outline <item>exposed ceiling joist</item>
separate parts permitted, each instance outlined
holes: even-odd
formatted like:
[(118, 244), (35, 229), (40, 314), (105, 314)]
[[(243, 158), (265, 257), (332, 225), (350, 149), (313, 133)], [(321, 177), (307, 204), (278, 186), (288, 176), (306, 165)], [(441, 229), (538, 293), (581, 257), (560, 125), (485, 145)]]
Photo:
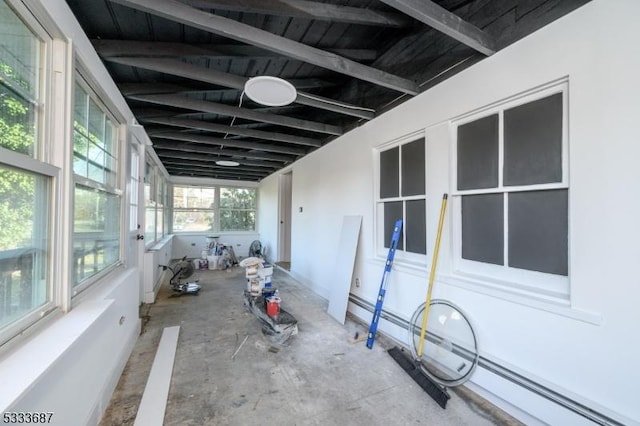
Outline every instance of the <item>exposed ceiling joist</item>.
[(199, 155), (204, 160), (203, 155), (213, 155), (221, 157), (217, 159), (231, 159), (245, 163), (243, 159), (256, 160), (265, 160), (264, 167), (271, 167), (272, 165), (265, 161), (277, 162), (281, 168), (283, 164), (291, 163), (296, 158), (286, 156), (255, 151), (243, 151), (225, 148), (224, 151), (217, 147), (207, 146), (202, 144), (180, 143), (154, 139), (153, 144), (154, 150), (159, 153), (162, 150), (167, 150), (175, 152), (175, 156), (178, 157), (187, 153), (193, 153)]
[[(119, 83), (118, 87), (123, 95), (142, 94), (179, 93), (191, 93), (210, 94), (229, 95), (237, 93), (237, 89), (221, 89), (213, 88), (208, 84), (203, 84), (197, 83), (188, 85), (157, 82), (147, 82), (143, 83)], [(304, 79), (286, 79), (298, 89), (317, 89), (333, 87), (336, 83), (331, 82), (315, 78), (308, 78)]]
[(265, 171), (260, 172), (255, 169), (238, 167), (219, 166), (194, 162), (185, 162), (179, 161), (163, 160), (163, 163), (167, 169), (174, 169), (178, 171), (207, 170), (213, 172), (227, 173), (237, 175), (259, 177), (267, 176), (269, 173)]
[[(155, 58), (111, 57), (105, 59), (108, 61), (145, 69), (188, 78), (194, 80), (236, 89), (240, 91), (244, 90), (244, 86), (248, 78), (192, 65), (176, 59)], [(371, 110), (301, 92), (298, 92), (295, 102), (304, 105), (309, 106), (366, 119), (371, 119), (375, 116)]]
[(418, 85), (414, 82), (359, 63), (330, 52), (309, 46), (233, 20), (199, 10), (174, 0), (167, 0), (160, 2), (153, 0), (112, 0), (110, 1), (140, 10), (199, 29), (250, 44), (281, 53), (290, 57), (297, 59), (381, 86), (416, 96), (419, 92)]
[(213, 161), (202, 161), (199, 159), (191, 159), (175, 158), (168, 156), (163, 156), (163, 164), (177, 165), (184, 166), (193, 166), (207, 168), (220, 169), (230, 167), (234, 167), (233, 170), (240, 171), (262, 175), (269, 174), (271, 169), (262, 169), (249, 166), (245, 164), (238, 166), (222, 166), (215, 164), (220, 159)]
[(134, 95), (129, 98), (146, 102), (163, 105), (192, 110), (213, 113), (233, 117), (237, 117), (245, 119), (316, 132), (334, 135), (341, 135), (343, 132), (341, 127), (337, 126), (268, 113), (255, 111), (237, 107), (189, 98), (177, 95)]
[[(217, 59), (245, 57), (252, 59), (270, 59), (284, 56), (281, 54), (252, 46), (244, 45), (184, 44), (186, 43), (149, 41), (129, 40), (91, 39), (91, 43), (102, 58), (132, 56), (165, 57), (204, 57)], [(339, 49), (327, 48), (326, 50), (354, 60), (365, 61), (374, 61), (377, 57), (377, 51), (372, 49)]]
[(315, 95), (307, 94), (308, 93), (298, 92), (295, 101), (295, 103), (316, 108), (356, 117), (368, 120), (375, 118), (375, 111), (372, 109), (362, 107), (354, 106), (345, 102), (341, 102)]
[(197, 8), (208, 9), (218, 9), (239, 12), (257, 13), (311, 19), (367, 25), (394, 27), (406, 26), (409, 22), (403, 16), (374, 10), (301, 0), (272, 0), (268, 1), (262, 0), (181, 0), (185, 3)]
[(210, 145), (223, 146), (268, 152), (272, 152), (297, 156), (301, 156), (306, 154), (306, 150), (304, 149), (287, 146), (283, 146), (271, 144), (266, 144), (235, 139), (225, 139), (202, 135), (179, 132), (154, 133), (153, 138), (157, 138), (189, 142)]
[(496, 43), (494, 39), (482, 30), (469, 23), (430, 0), (379, 0), (384, 3), (399, 10), (408, 15), (455, 39), (468, 46), (488, 56), (496, 52)]
[(166, 170), (173, 176), (195, 177), (199, 177), (211, 179), (233, 180), (242, 181), (258, 181), (261, 179), (257, 178), (244, 177), (240, 175), (236, 175), (228, 173), (217, 172), (197, 171), (187, 171), (181, 170), (170, 169)]
[[(195, 151), (187, 151), (179, 149), (161, 148), (159, 144), (157, 148), (154, 145), (154, 149), (160, 158), (164, 158), (170, 160), (189, 160), (196, 161), (203, 164), (210, 164), (223, 159), (230, 159), (235, 158), (228, 155), (216, 155), (207, 153), (205, 154)], [(241, 161), (242, 166), (247, 166), (262, 169), (270, 173), (283, 166), (281, 162), (274, 163), (264, 160), (256, 160), (246, 159), (242, 158)]]
[(251, 137), (266, 140), (276, 141), (308, 146), (317, 147), (321, 146), (322, 142), (315, 139), (275, 132), (270, 132), (243, 128), (223, 125), (199, 120), (195, 120), (174, 118), (149, 118), (146, 122), (171, 126), (229, 134)]

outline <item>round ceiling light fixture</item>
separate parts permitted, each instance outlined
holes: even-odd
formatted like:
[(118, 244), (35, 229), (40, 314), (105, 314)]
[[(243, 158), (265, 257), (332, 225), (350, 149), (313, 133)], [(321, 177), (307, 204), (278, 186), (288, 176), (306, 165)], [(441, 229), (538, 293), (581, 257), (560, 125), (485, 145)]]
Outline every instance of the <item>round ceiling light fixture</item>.
[(297, 92), (294, 86), (290, 83), (278, 77), (266, 76), (257, 76), (246, 81), (244, 88), (245, 94), (253, 101), (262, 105), (269, 106), (284, 106), (294, 102), (297, 96)]
[(220, 166), (235, 167), (241, 165), (238, 162), (229, 160), (218, 160), (220, 161), (216, 161), (216, 164)]

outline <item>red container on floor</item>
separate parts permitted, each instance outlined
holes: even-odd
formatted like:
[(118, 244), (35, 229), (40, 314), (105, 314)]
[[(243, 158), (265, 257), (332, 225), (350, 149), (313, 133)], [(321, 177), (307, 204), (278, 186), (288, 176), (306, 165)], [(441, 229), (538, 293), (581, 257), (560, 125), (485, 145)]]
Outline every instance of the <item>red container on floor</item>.
[(281, 300), (278, 296), (273, 296), (266, 299), (266, 309), (267, 315), (271, 317), (275, 317), (279, 314), (280, 310), (280, 306)]

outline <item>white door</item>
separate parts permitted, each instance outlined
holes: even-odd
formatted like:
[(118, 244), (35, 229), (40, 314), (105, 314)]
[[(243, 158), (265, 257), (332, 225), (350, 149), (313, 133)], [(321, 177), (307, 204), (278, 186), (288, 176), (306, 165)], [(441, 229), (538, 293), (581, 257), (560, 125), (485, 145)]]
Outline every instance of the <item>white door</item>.
[(290, 269), (291, 255), (291, 229), (292, 207), (292, 172), (288, 172), (280, 176), (279, 187), (279, 213), (278, 253), (277, 262), (286, 269)]
[[(136, 142), (129, 145), (130, 173), (130, 177), (127, 187), (128, 193), (129, 211), (128, 235), (126, 252), (127, 256), (126, 261), (128, 267), (137, 268), (141, 271), (139, 275), (140, 279), (139, 285), (140, 293), (140, 300), (142, 300), (143, 292), (142, 272), (143, 268), (144, 250), (144, 233), (142, 228), (143, 220), (143, 213), (141, 207), (142, 187), (142, 182), (140, 178), (141, 163), (141, 157)], [(133, 136), (134, 142), (138, 140)]]

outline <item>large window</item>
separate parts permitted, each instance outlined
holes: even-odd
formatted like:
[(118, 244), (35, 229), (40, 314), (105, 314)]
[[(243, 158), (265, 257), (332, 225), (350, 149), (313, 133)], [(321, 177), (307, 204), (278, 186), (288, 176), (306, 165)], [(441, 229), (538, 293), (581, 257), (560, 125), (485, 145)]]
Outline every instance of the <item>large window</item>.
[(426, 205), (425, 138), (421, 138), (402, 142), (392, 147), (383, 149), (379, 153), (379, 190), (377, 204), (377, 211), (379, 226), (379, 247), (389, 248), (395, 222), (399, 219), (403, 219), (403, 228), (397, 249), (411, 254), (424, 256), (427, 252), (426, 247)]
[(75, 188), (74, 198), (73, 246), (74, 286), (82, 283), (120, 261), (121, 193), (118, 187), (118, 128), (116, 122), (107, 112), (106, 108), (99, 103), (82, 79), (78, 77), (75, 87), (73, 158)]
[(256, 190), (246, 188), (218, 187), (174, 186), (173, 191), (173, 232), (204, 232), (209, 231), (220, 232), (243, 231), (254, 231), (256, 218)]
[(539, 92), (509, 102), (455, 124), (456, 134), (456, 195), (458, 267), (463, 271), (486, 276), (521, 285), (530, 289), (565, 298), (568, 293), (568, 203), (566, 113), (565, 109), (566, 85), (556, 85)]
[(51, 255), (51, 231), (52, 181), (57, 175), (57, 169), (51, 166), (42, 155), (43, 151), (40, 137), (44, 123), (42, 110), (48, 106), (40, 90), (43, 85), (41, 69), (44, 61), (42, 53), (44, 46), (51, 40), (43, 41), (42, 34), (33, 32), (4, 1), (0, 0), (0, 345), (31, 323), (36, 321), (51, 304), (53, 296), (49, 270)]

